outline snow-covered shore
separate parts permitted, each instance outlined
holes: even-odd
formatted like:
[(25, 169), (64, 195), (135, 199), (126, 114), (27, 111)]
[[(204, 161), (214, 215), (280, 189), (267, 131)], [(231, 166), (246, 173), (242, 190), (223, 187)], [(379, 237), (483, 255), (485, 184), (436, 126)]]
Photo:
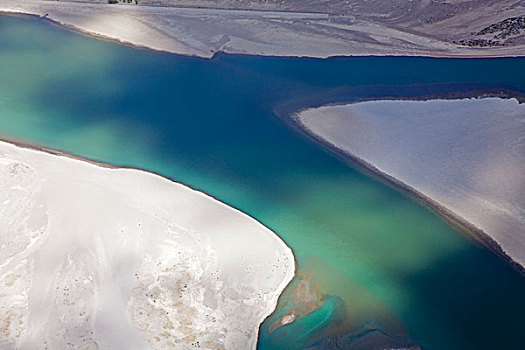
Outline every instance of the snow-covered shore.
[(487, 98), (473, 99), (413, 101), (400, 100), (384, 101), (370, 101), (341, 105), (326, 106), (305, 110), (296, 116), (298, 122), (315, 136), (327, 142), (339, 150), (368, 164), (370, 168), (397, 180), (471, 224), (496, 241), (506, 254), (523, 267), (525, 262), (525, 104), (519, 104), (516, 99)]
[(0, 348), (62, 348), (67, 345), (89, 349), (196, 348), (255, 349), (259, 324), (274, 310), (279, 295), (294, 275), (294, 259), (291, 250), (272, 232), (250, 217), (202, 193), (142, 170), (103, 167), (81, 160), (0, 142), (0, 319)]

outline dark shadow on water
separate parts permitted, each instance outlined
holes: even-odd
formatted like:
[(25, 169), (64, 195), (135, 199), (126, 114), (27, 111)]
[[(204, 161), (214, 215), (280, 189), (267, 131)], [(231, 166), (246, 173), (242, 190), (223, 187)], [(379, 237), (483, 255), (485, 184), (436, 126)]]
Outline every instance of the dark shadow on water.
[[(13, 64), (10, 54), (25, 53), (20, 58), (30, 58), (25, 67), (21, 62), (13, 81), (1, 76), (0, 93), (10, 92), (14, 84), (30, 81), (21, 91), (20, 102), (8, 96), (0, 101), (34, 122), (22, 139), (118, 165), (145, 168), (204, 191), (260, 220), (275, 231), (296, 250), (296, 257), (315, 253), (328, 243), (339, 242), (340, 255), (347, 257), (340, 270), (352, 270), (356, 252), (350, 250), (356, 238), (370, 250), (370, 273), (384, 274), (386, 282), (395, 284), (410, 293), (407, 304), (394, 306), (394, 312), (404, 321), (411, 336), (426, 349), (520, 349), (525, 342), (522, 319), (525, 312), (525, 280), (487, 249), (474, 247), (442, 256), (428, 265), (396, 269), (384, 263), (375, 251), (395, 244), (396, 237), (385, 237), (384, 232), (403, 237), (407, 229), (414, 232), (414, 239), (426, 232), (428, 241), (440, 243), (429, 225), (442, 225), (432, 214), (419, 215), (422, 209), (403, 196), (351, 168), (283, 124), (281, 119), (300, 108), (363, 98), (431, 95), (452, 92), (501, 88), (525, 91), (524, 59), (463, 60), (386, 57), (316, 59), (274, 58), (218, 54), (211, 61), (138, 50), (78, 36), (40, 22), (12, 18), (8, 21), (0, 16), (0, 69)], [(341, 310), (339, 296), (322, 295), (331, 302), (303, 322), (296, 336), (309, 345), (329, 347), (332, 341), (350, 341), (345, 334), (332, 334), (325, 325)], [(95, 144), (76, 143), (66, 136), (91, 130), (97, 136), (112, 122), (121, 132), (112, 145), (111, 158)], [(302, 252), (300, 242), (326, 234), (325, 240)], [(25, 29), (2, 38), (9, 21), (15, 21)], [(33, 139), (28, 135), (40, 127), (48, 133)], [(381, 217), (388, 217), (389, 227), (374, 226)], [(440, 227), (434, 233), (446, 235), (457, 233)], [(406, 223), (404, 212), (413, 214), (414, 222)], [(10, 115), (5, 114), (0, 122), (8, 124)], [(293, 342), (294, 333), (282, 337)], [(328, 259), (336, 252), (325, 252)], [(39, 81), (31, 74), (41, 74)]]
[[(472, 247), (465, 251), (454, 253), (413, 274), (401, 275), (391, 270), (392, 276), (397, 276), (398, 282), (403, 284), (410, 293), (409, 305), (405, 308), (404, 317), (413, 327), (413, 334), (418, 334), (426, 340), (422, 344), (425, 349), (522, 349), (525, 345), (522, 317), (525, 313), (525, 298), (515, 298), (510, 295), (525, 295), (525, 278), (496, 255), (482, 247)], [(498, 281), (497, 283), (486, 283), (491, 280)], [(426, 324), (435, 325), (429, 329)]]

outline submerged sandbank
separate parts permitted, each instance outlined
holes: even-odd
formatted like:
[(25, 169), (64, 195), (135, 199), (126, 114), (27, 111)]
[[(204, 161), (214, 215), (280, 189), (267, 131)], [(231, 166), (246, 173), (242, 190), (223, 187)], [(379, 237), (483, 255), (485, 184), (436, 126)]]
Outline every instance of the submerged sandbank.
[(525, 144), (525, 104), (519, 104), (516, 99), (487, 98), (473, 99), (415, 101), (399, 100), (369, 101), (308, 109), (296, 115), (296, 120), (317, 138), (333, 146), (340, 151), (362, 162), (370, 168), (414, 190), (434, 206), (439, 207), (460, 221), (495, 240), (508, 256), (521, 266), (525, 266)]
[(290, 249), (272, 232), (250, 217), (202, 193), (148, 172), (133, 169), (105, 168), (77, 159), (0, 142), (0, 199), (2, 203), (0, 219), (0, 238), (2, 242), (0, 273), (2, 326), (0, 343), (2, 347), (59, 348), (66, 344), (74, 347), (93, 348), (227, 348), (255, 348), (259, 325), (275, 308), (279, 295), (294, 275), (294, 258)]
[(409, 29), (405, 29), (354, 16), (337, 16), (321, 13), (281, 12), (246, 10), (231, 10), (122, 5), (116, 6), (106, 4), (28, 0), (4, 0), (0, 5), (0, 12), (11, 13), (20, 13), (43, 16), (60, 24), (91, 35), (156, 50), (201, 57), (211, 57), (217, 52), (274, 56), (296, 56), (324, 58), (334, 56), (419, 56), (442, 57), (504, 57), (525, 55), (525, 45), (515, 45), (486, 48), (463, 46)]

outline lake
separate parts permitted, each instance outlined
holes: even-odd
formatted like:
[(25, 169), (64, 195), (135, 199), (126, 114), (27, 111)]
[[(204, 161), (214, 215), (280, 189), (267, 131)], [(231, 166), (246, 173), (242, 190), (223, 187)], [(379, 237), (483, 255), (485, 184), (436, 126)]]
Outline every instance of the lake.
[[(219, 54), (210, 60), (153, 52), (85, 37), (36, 18), (0, 16), (0, 135), (76, 154), (94, 160), (152, 171), (202, 191), (254, 217), (275, 232), (293, 249), (298, 264), (297, 277), (283, 293), (276, 312), (260, 327), (259, 349), (287, 349), (332, 346), (335, 341), (354, 346), (372, 333), (394, 341), (413, 341), (428, 349), (516, 349), (525, 346), (522, 317), (525, 313), (525, 278), (509, 266), (505, 261), (414, 199), (310, 141), (286, 123), (286, 114), (303, 107), (322, 103), (382, 96), (413, 96), (495, 88), (525, 92), (525, 58), (485, 59), (440, 59), (409, 57), (357, 57), (322, 59), (265, 57)], [(294, 323), (275, 329), (275, 320), (294, 308), (299, 316)]]

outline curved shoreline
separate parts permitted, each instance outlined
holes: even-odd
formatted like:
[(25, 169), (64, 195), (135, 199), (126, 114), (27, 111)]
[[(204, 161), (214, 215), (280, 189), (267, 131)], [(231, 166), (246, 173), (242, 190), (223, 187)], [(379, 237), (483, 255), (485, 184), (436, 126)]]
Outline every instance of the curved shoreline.
[(113, 37), (97, 33), (88, 31), (71, 24), (56, 20), (46, 15), (40, 15), (24, 12), (13, 12), (0, 10), (0, 16), (9, 16), (14, 17), (29, 18), (37, 20), (44, 20), (49, 24), (85, 37), (94, 39), (106, 42), (125, 46), (140, 50), (149, 51), (161, 54), (170, 54), (195, 58), (210, 59), (214, 57), (214, 55), (209, 57), (196, 55), (197, 54), (186, 55), (167, 50), (158, 49), (123, 40), (116, 37)]
[[(192, 33), (192, 28), (182, 34), (176, 35), (167, 31), (171, 27), (160, 23), (158, 27), (147, 28), (157, 34), (149, 34), (148, 39), (130, 39), (109, 30), (97, 29), (97, 31), (84, 28), (73, 20), (63, 20), (47, 13), (43, 10), (13, 9), (6, 5), (0, 9), (0, 15), (27, 16), (39, 19), (43, 19), (52, 24), (79, 34), (144, 50), (207, 59), (211, 59), (220, 53), (272, 57), (313, 58), (324, 59), (336, 57), (418, 57), (441, 58), (508, 58), (525, 56), (525, 48), (519, 48), (513, 51), (512, 47), (492, 48), (473, 48), (457, 46), (442, 40), (434, 39), (435, 44), (445, 45), (441, 48), (429, 46), (424, 48), (420, 42), (418, 48), (403, 48), (381, 43), (376, 47), (368, 47), (366, 43), (355, 40), (343, 41), (336, 44), (332, 43), (326, 48), (314, 44), (302, 49), (277, 43), (264, 43), (245, 38), (239, 37), (240, 43), (234, 44), (231, 48), (223, 47), (236, 37), (230, 33), (223, 33), (223, 37), (230, 38), (220, 46), (214, 48), (210, 47), (218, 43), (207, 42), (191, 37), (192, 34), (200, 35), (204, 33)], [(211, 9), (179, 7), (167, 7), (173, 10), (215, 11), (218, 9)], [(309, 34), (302, 33), (297, 29), (283, 29), (288, 31), (286, 35), (295, 35), (304, 36)], [(255, 13), (268, 11), (250, 10), (220, 10), (225, 12), (232, 11)], [(418, 34), (400, 31), (404, 35), (411, 35), (420, 39), (424, 37)], [(303, 14), (298, 12), (282, 12), (282, 14), (291, 16)], [(81, 4), (87, 7), (96, 8), (102, 4)], [(339, 46), (345, 44), (353, 45), (356, 49), (347, 47), (340, 50)], [(303, 15), (329, 16), (321, 13), (304, 13)], [(129, 16), (130, 20), (140, 24), (139, 19)], [(270, 38), (276, 42), (286, 40), (282, 38)], [(380, 24), (370, 22), (372, 26), (382, 27)], [(384, 27), (385, 33), (393, 29)], [(77, 22), (82, 20), (82, 15), (78, 16)], [(80, 3), (72, 3), (81, 8)], [(105, 24), (97, 24), (101, 29)], [(278, 13), (272, 10), (268, 13)], [(163, 7), (152, 7), (156, 9)], [(301, 54), (296, 53), (301, 50)]]
[[(434, 210), (448, 221), (478, 235), (489, 246), (499, 255), (507, 260), (521, 272), (525, 272), (525, 267), (514, 262), (491, 237), (481, 230), (409, 186), (384, 173), (365, 161), (340, 149), (309, 132), (305, 131), (305, 127), (293, 118), (280, 118), (281, 120), (292, 119), (292, 123), (285, 122), (298, 132), (312, 141), (319, 144), (324, 148), (330, 149), (332, 153), (343, 154), (342, 158), (346, 160), (350, 159), (350, 163), (359, 166), (397, 188), (412, 195), (422, 203)], [(330, 103), (322, 105), (338, 105), (368, 101), (389, 100), (407, 100), (422, 101), (434, 99), (456, 99), (474, 97), (490, 97), (515, 98), (521, 103), (525, 102), (525, 94), (500, 88), (498, 91), (490, 90), (482, 90), (471, 92), (461, 92), (449, 94), (436, 94), (419, 96), (399, 97), (389, 97), (359, 98), (351, 101)], [(161, 50), (144, 46), (84, 30), (72, 24), (65, 23), (46, 16), (23, 12), (0, 11), (0, 15), (13, 16), (20, 16), (45, 20), (51, 24), (78, 34), (97, 39), (124, 45), (143, 50), (148, 50), (153, 52), (187, 56), (176, 52)], [(40, 150), (51, 154), (68, 157), (84, 161), (103, 167), (112, 168), (135, 169), (160, 176), (170, 181), (174, 181), (160, 174), (156, 174), (140, 168), (116, 166), (108, 163), (104, 163), (72, 154), (7, 138), (0, 137), (0, 141), (5, 141), (21, 147)], [(407, 54), (412, 57), (451, 58), (490, 58), (493, 56), (476, 56), (438, 55), (432, 56)], [(371, 55), (369, 56), (350, 56), (353, 57), (393, 57), (399, 55)], [(215, 52), (211, 57), (206, 57), (195, 55), (191, 57), (205, 59), (215, 57), (219, 52)], [(297, 114), (307, 108), (318, 107), (314, 106), (303, 107), (292, 114)], [(522, 57), (521, 55), (515, 56), (508, 56), (504, 55), (494, 57)], [(328, 56), (320, 59), (335, 57), (349, 57), (347, 56)], [(239, 211), (241, 210), (224, 203)], [(292, 57), (306, 57), (304, 56), (288, 56)], [(209, 197), (220, 201), (212, 196)], [(267, 56), (265, 55), (253, 55), (257, 56)], [(276, 57), (270, 55), (266, 57)]]
[[(318, 135), (299, 120), (299, 114), (304, 110), (320, 106), (303, 108), (284, 117), (279, 116), (286, 124), (308, 140), (318, 145), (330, 154), (347, 163), (351, 166), (370, 175), (393, 188), (406, 194), (411, 198), (431, 210), (462, 233), (467, 233), (468, 237), (472, 238), (481, 243), (505, 261), (514, 269), (525, 277), (525, 268), (506, 253), (497, 241), (484, 231), (448, 208), (404, 182), (381, 170), (369, 162), (346, 150), (339, 147)], [(487, 97), (514, 98), (521, 103), (525, 103), (525, 94), (506, 90), (496, 92), (488, 90), (489, 91), (452, 94), (400, 97), (366, 98), (321, 105), (328, 106), (348, 105), (368, 101), (392, 101), (396, 100), (413, 101), (425, 101), (438, 99), (446, 99), (483, 98)]]
[(294, 269), (287, 269), (287, 274), (275, 291), (269, 302), (274, 307), (270, 310), (265, 310), (262, 315), (255, 333), (252, 338), (255, 339), (253, 350), (257, 348), (257, 342), (261, 324), (275, 311), (279, 297), (286, 287), (292, 280), (295, 276), (297, 266), (292, 249), (286, 244), (282, 238), (269, 228), (264, 225), (259, 221), (248, 214), (208, 194), (180, 182), (175, 181), (163, 175), (139, 168), (118, 166), (108, 163), (99, 162), (91, 159), (62, 151), (60, 151), (26, 142), (0, 137), (0, 141), (18, 148), (45, 153), (53, 156), (62, 157), (81, 162), (87, 163), (94, 166), (108, 169), (136, 171), (140, 172), (147, 176), (156, 177), (171, 184), (182, 186), (197, 195), (205, 198), (231, 211), (236, 215), (247, 217), (251, 221), (273, 236), (272, 239), (277, 240), (278, 244), (282, 245), (284, 252)]
[(43, 146), (0, 136), (0, 141), (14, 145), (18, 147), (42, 152), (61, 157), (65, 157), (76, 160), (81, 161), (104, 168), (113, 169), (123, 169), (139, 171), (150, 175), (157, 176), (169, 182), (181, 185), (191, 190), (202, 194), (222, 204), (223, 205), (236, 211), (243, 215), (250, 217), (254, 221), (268, 229), (291, 251), (293, 251), (280, 236), (267, 227), (257, 219), (244, 212), (240, 209), (233, 206), (213, 196), (198, 189), (196, 189), (182, 182), (176, 181), (162, 174), (157, 173), (141, 168), (136, 167), (120, 166), (109, 163), (101, 162), (85, 157), (76, 155), (68, 152), (57, 150)]

